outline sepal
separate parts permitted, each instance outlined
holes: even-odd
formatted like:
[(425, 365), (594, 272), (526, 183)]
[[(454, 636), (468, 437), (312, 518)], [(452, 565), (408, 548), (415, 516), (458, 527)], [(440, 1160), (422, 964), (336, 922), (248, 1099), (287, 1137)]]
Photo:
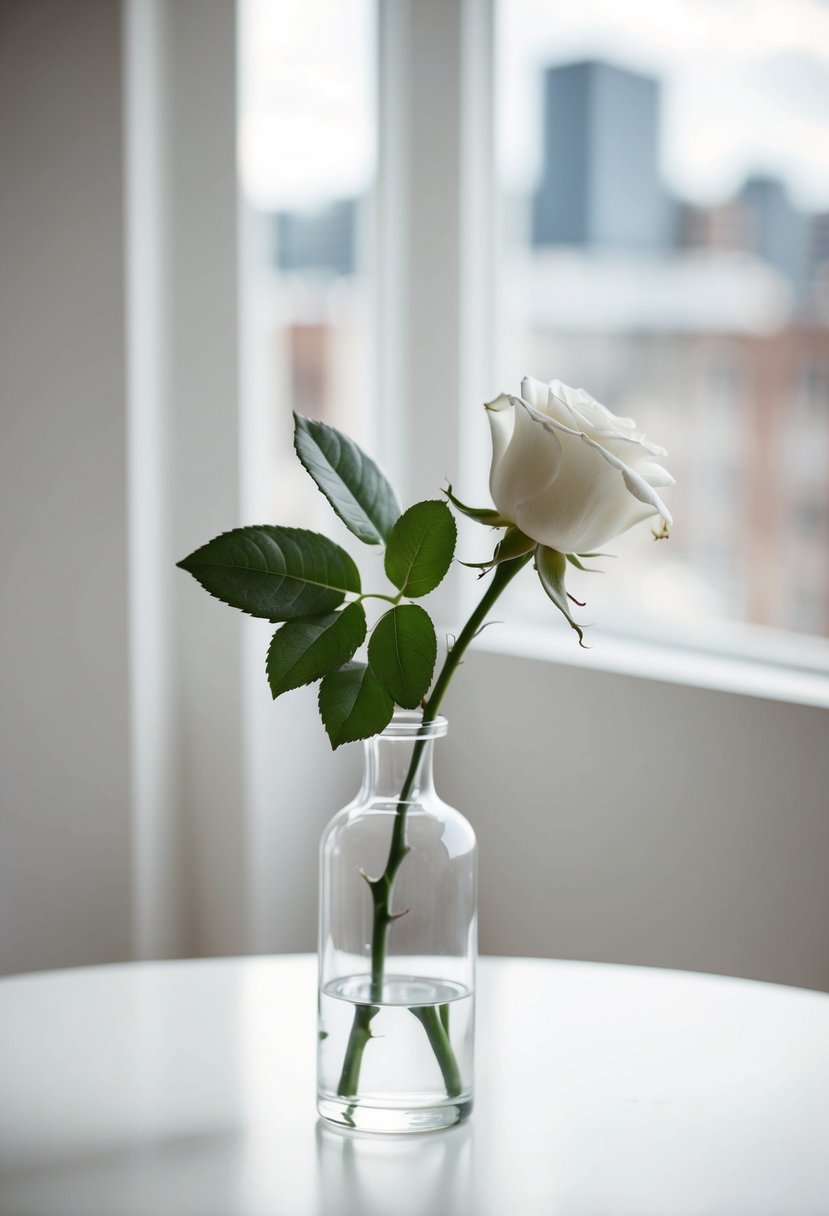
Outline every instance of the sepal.
[(536, 547), (536, 543), (532, 538), (528, 537), (516, 527), (510, 526), (496, 547), (492, 558), (487, 561), (479, 563), (460, 562), (461, 565), (486, 572), (503, 562), (527, 555)]
[(585, 566), (581, 561), (578, 555), (572, 554), (566, 554), (565, 556), (567, 561), (571, 563), (575, 568), (583, 572), (603, 573), (603, 571), (593, 567)]
[(470, 507), (463, 503), (453, 494), (451, 483), (441, 491), (458, 512), (483, 525), (496, 528), (509, 526), (511, 521), (503, 517), (497, 510), (490, 508), (476, 508)]
[(568, 602), (568, 594), (565, 587), (565, 577), (567, 562), (566, 556), (558, 551), (538, 544), (535, 553), (535, 565), (544, 591), (563, 615), (578, 636), (580, 646), (585, 648), (583, 628), (575, 621), (570, 613)]

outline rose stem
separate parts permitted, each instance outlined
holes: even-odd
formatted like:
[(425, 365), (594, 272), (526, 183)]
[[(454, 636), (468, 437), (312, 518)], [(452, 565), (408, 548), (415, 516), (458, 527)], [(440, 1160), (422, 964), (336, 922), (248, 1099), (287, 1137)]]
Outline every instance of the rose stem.
[[(387, 864), (380, 878), (368, 880), (374, 904), (371, 958), (371, 1000), (375, 1002), (381, 999), (385, 962), (388, 928), (395, 916), (390, 911), (393, 884), (398, 870), (409, 849), (404, 838), (408, 803), (426, 740), (421, 738), (415, 741), (408, 770), (398, 801)], [(492, 581), (448, 653), (430, 697), (425, 702), (422, 718), (423, 725), (434, 719), (450, 682), (467, 648), (479, 630), (491, 608), (510, 582), (533, 557), (532, 553), (497, 565)], [(378, 1010), (376, 1006), (357, 1005), (354, 1012), (354, 1020), (348, 1042), (337, 1093), (342, 1096), (356, 1094), (363, 1051), (370, 1036), (370, 1022)], [(450, 1041), (439, 1020), (420, 1017), (442, 1070), (450, 1097), (460, 1092), (460, 1078)]]

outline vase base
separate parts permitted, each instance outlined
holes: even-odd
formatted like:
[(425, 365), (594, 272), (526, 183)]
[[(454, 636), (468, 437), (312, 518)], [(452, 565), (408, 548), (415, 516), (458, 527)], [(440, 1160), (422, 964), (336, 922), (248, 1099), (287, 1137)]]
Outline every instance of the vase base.
[(471, 1097), (448, 1100), (433, 1106), (397, 1105), (393, 1106), (369, 1104), (359, 1100), (351, 1102), (338, 1097), (320, 1096), (318, 1102), (318, 1110), (321, 1117), (331, 1123), (348, 1130), (385, 1134), (407, 1134), (442, 1130), (453, 1126), (468, 1117), (472, 1108)]

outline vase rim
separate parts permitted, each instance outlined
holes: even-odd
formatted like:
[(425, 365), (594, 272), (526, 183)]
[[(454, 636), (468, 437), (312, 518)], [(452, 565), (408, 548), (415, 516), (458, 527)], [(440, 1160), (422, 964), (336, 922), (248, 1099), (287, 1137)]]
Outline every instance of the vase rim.
[(448, 720), (439, 714), (424, 724), (421, 710), (395, 710), (393, 718), (383, 731), (376, 737), (386, 740), (394, 740), (411, 741), (419, 739), (433, 739), (445, 737), (448, 730)]

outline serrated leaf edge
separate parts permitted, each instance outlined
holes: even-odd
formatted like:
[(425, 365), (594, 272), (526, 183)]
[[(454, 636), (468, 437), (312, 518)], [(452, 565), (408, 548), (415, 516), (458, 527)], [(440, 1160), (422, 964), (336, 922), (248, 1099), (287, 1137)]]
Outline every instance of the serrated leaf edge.
[[(327, 672), (307, 679), (298, 684), (292, 684), (278, 692), (273, 691), (269, 670), (271, 650), (278, 635), (286, 628), (293, 628), (313, 622), (314, 618), (300, 618), (281, 623), (279, 628), (275, 631), (268, 648), (265, 665), (266, 678), (274, 700), (283, 695), (302, 687), (306, 687), (324, 678)], [(365, 612), (360, 603), (354, 601), (331, 613), (321, 614), (335, 618), (330, 623), (329, 628), (335, 628), (342, 615), (353, 607), (360, 610), (363, 629), (361, 638), (356, 644), (350, 654), (333, 670), (339, 670), (345, 662), (350, 662), (356, 652), (364, 642), (367, 630)], [(294, 661), (293, 667), (296, 667), (304, 655)], [(321, 633), (311, 645), (314, 646), (322, 635)]]
[(311, 580), (299, 579), (294, 575), (258, 570), (249, 566), (236, 566), (217, 562), (204, 564), (225, 568), (251, 571), (266, 577), (288, 579), (306, 586), (312, 586), (340, 594), (341, 599), (319, 615), (334, 611), (341, 605), (348, 594), (358, 594), (361, 590), (360, 571), (350, 554), (341, 546), (324, 534), (307, 529), (276, 525), (247, 525), (221, 532), (176, 563), (176, 567), (190, 574), (211, 597), (255, 619), (266, 619), (273, 623), (302, 619), (301, 617), (289, 618), (279, 618), (253, 612), (218, 593), (205, 587), (195, 570), (188, 564), (195, 555), (217, 541), (241, 532), (274, 529), (287, 533), (307, 535), (324, 541), (332, 546), (346, 561), (346, 567), (351, 566), (355, 576), (356, 586), (346, 588)]
[[(362, 691), (363, 683), (368, 674), (374, 679), (388, 700), (390, 705), (389, 715), (382, 727), (365, 734), (361, 734), (347, 739), (339, 739), (335, 742), (324, 719), (320, 702), (325, 682), (330, 676), (334, 676), (349, 666), (352, 661), (348, 662), (321, 680), (317, 699), (319, 715), (333, 751), (350, 742), (359, 742), (379, 734), (391, 720), (394, 712), (394, 701), (371, 670), (368, 664), (358, 663), (352, 665), (363, 669), (363, 676), (358, 694)], [(350, 719), (346, 718), (343, 725)]]
[[(399, 504), (392, 486), (376, 462), (350, 437), (344, 435), (336, 428), (319, 420), (311, 419), (295, 411), (294, 448), (298, 459), (334, 512), (348, 530), (365, 544), (385, 544), (401, 514)], [(386, 487), (397, 511), (397, 516), (386, 534), (377, 524), (367, 508), (357, 499), (320, 447), (316, 438), (308, 427), (301, 427), (300, 424), (309, 424), (323, 428), (332, 434), (339, 445), (344, 438), (358, 454), (362, 466), (367, 463), (376, 473), (380, 485)], [(339, 477), (351, 500), (369, 523), (374, 534), (371, 538), (355, 530), (353, 522), (348, 520), (339, 506), (319, 482), (300, 451), (298, 441), (300, 430), (313, 441), (334, 475)], [(376, 495), (371, 505), (378, 503), (380, 495)]]
[[(426, 591), (413, 595), (408, 589), (409, 577), (414, 560), (410, 563), (407, 577), (402, 588), (390, 574), (384, 560), (384, 569), (389, 580), (397, 588), (401, 595), (418, 599), (430, 594), (440, 586), (451, 568), (457, 542), (457, 523), (447, 507), (447, 516), (451, 521), (454, 531), (451, 557), (446, 568), (438, 581)], [(395, 525), (395, 529), (408, 513), (424, 503), (435, 503), (441, 506), (446, 507), (442, 500), (436, 499), (426, 499), (414, 504), (401, 514)], [(418, 546), (422, 547), (423, 539)], [(393, 537), (389, 537), (389, 545)]]
[[(437, 661), (437, 637), (432, 619), (423, 607), (417, 604), (405, 604), (403, 605), (396, 605), (383, 615), (374, 625), (369, 643), (369, 649), (368, 662), (377, 680), (390, 696), (394, 698), (394, 694), (383, 679), (381, 671), (376, 668), (372, 662), (371, 655), (371, 643), (377, 629), (383, 621), (391, 617), (396, 621), (399, 620), (399, 612), (403, 609), (416, 609), (424, 615), (430, 626), (435, 645), (435, 649), (428, 678), (423, 692), (416, 700), (414, 704), (409, 704), (399, 701), (394, 702), (404, 708), (414, 709), (418, 707), (431, 686)], [(395, 641), (397, 636), (397, 629), (395, 624)], [(396, 643), (396, 649), (399, 656), (399, 648)], [(399, 669), (403, 670), (401, 661)]]

